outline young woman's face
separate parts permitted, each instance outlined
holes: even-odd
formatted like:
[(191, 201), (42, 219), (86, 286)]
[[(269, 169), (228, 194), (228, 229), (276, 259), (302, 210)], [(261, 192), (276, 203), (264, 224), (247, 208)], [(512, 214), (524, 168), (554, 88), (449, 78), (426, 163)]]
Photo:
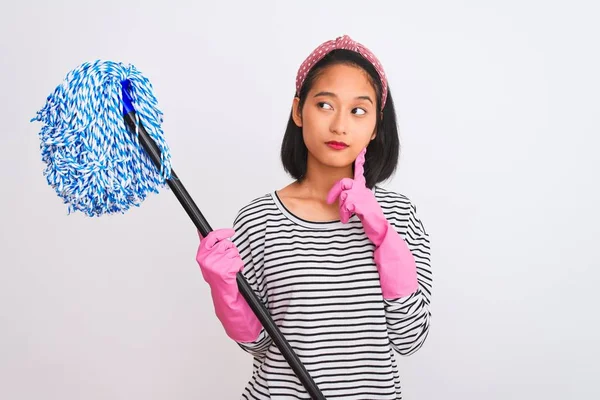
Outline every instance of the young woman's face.
[(361, 150), (367, 146), (371, 140), (375, 138), (377, 114), (375, 89), (369, 80), (366, 72), (356, 67), (347, 65), (333, 65), (323, 70), (308, 93), (302, 110), (298, 110), (298, 99), (294, 99), (293, 112), (293, 117), (296, 124), (302, 127), (303, 137), (309, 153), (309, 157), (324, 165), (332, 167), (346, 167), (351, 166)]

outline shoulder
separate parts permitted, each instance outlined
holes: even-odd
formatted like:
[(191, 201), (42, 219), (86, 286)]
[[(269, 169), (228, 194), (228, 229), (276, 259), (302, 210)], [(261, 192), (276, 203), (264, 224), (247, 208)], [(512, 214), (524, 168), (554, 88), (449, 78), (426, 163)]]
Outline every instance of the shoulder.
[(409, 229), (418, 230), (425, 234), (426, 232), (423, 224), (417, 213), (417, 206), (410, 197), (403, 193), (378, 186), (375, 186), (375, 196), (383, 211), (386, 216), (395, 227), (403, 231)]
[(409, 197), (405, 194), (379, 186), (376, 186), (374, 190), (375, 197), (380, 204), (384, 210), (392, 210), (398, 212), (404, 212), (408, 213), (415, 206)]
[(254, 231), (263, 229), (270, 215), (275, 215), (277, 211), (277, 208), (272, 196), (272, 193), (265, 193), (246, 202), (239, 208), (235, 216), (233, 224), (233, 230), (245, 232)]
[(256, 252), (261, 250), (264, 245), (267, 216), (273, 213), (274, 203), (270, 193), (255, 197), (245, 203), (238, 209), (233, 222), (233, 228), (235, 232), (231, 239), (247, 262), (247, 257), (251, 257), (256, 256)]

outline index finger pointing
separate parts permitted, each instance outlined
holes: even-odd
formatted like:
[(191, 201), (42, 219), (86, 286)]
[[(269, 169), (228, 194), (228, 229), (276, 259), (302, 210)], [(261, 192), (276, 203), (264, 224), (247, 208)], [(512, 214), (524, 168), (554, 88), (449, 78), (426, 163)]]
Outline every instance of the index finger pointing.
[(364, 148), (359, 154), (356, 159), (355, 161), (354, 174), (354, 179), (357, 183), (361, 184), (365, 184), (366, 180), (364, 176), (364, 168), (366, 148)]

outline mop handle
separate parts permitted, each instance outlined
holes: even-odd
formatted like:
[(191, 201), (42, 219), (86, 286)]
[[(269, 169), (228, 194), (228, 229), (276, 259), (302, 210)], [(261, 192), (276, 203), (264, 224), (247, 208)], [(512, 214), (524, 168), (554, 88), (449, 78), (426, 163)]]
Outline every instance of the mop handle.
[[(325, 398), (283, 335), (278, 328), (264, 305), (254, 292), (242, 273), (238, 272), (236, 278), (239, 289), (250, 307), (283, 355), (313, 399), (320, 400), (325, 400)], [(123, 90), (123, 111), (126, 124), (133, 133), (137, 132), (141, 144), (158, 169), (160, 167), (160, 150), (140, 122), (136, 131), (135, 112), (131, 98), (127, 91), (130, 82), (127, 80), (122, 82)], [(166, 181), (204, 238), (213, 230), (173, 170), (171, 170), (172, 178)]]

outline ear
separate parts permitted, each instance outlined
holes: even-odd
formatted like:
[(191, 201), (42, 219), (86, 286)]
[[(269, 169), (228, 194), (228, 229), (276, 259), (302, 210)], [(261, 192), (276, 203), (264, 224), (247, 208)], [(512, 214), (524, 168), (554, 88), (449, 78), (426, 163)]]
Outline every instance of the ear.
[(298, 127), (302, 127), (302, 124), (301, 111), (299, 108), (299, 104), (300, 100), (298, 97), (294, 97), (292, 108), (292, 117), (295, 123)]

